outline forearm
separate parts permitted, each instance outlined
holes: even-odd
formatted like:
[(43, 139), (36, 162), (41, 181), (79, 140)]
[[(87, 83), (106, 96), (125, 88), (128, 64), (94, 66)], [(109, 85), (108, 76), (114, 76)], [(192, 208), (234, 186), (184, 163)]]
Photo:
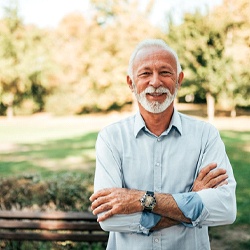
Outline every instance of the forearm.
[(190, 219), (185, 217), (181, 210), (179, 208), (175, 200), (171, 194), (161, 194), (157, 193), (156, 196), (157, 204), (154, 209), (154, 213), (156, 213), (162, 216), (162, 217), (166, 217), (175, 221), (180, 222), (190, 223), (191, 221)]
[(150, 231), (154, 231), (166, 228), (180, 224), (181, 224), (180, 222), (167, 217), (161, 217), (160, 221), (156, 224), (157, 225), (153, 227)]

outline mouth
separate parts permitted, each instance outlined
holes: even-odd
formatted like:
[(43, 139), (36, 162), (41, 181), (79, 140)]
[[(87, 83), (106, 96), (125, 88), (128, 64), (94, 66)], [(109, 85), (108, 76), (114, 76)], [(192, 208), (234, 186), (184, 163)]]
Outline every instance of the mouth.
[(146, 95), (148, 100), (151, 101), (156, 101), (162, 103), (166, 98), (167, 93), (160, 93), (155, 92), (151, 93), (147, 93)]
[(152, 93), (148, 93), (146, 94), (153, 97), (157, 97), (162, 96), (167, 94), (165, 93), (160, 93), (154, 92)]

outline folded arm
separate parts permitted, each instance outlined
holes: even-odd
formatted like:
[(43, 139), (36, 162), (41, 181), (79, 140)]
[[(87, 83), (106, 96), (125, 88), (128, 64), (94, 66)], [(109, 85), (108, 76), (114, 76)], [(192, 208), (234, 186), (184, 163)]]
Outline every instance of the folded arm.
[[(167, 194), (156, 194), (158, 205), (155, 207), (154, 212), (160, 215), (160, 220), (152, 219), (157, 224), (147, 223), (152, 227), (145, 227), (148, 231), (153, 229), (155, 230), (171, 226), (182, 223), (188, 225), (198, 226), (207, 225), (220, 225), (230, 223), (235, 219), (236, 210), (235, 193), (235, 181), (233, 175), (231, 166), (227, 158), (220, 141), (218, 141), (216, 134), (214, 137), (210, 136), (211, 140), (207, 143), (202, 156), (202, 165), (207, 167), (202, 168), (193, 184), (192, 192), (198, 194), (204, 207), (198, 218), (192, 218), (185, 210), (185, 208), (175, 195)], [(98, 144), (97, 153), (97, 164), (95, 184), (95, 192), (90, 198), (92, 205), (93, 213), (98, 215), (98, 220), (103, 228), (108, 231), (133, 232), (144, 232), (143, 214), (141, 205), (139, 201), (146, 190), (135, 190), (123, 188), (124, 186), (122, 172), (120, 168), (121, 164), (119, 154), (114, 152), (115, 148), (111, 148), (104, 140), (100, 139)], [(208, 164), (210, 159), (218, 159), (218, 165), (222, 168), (217, 168), (215, 164)], [(190, 193), (183, 193), (184, 197), (190, 195)], [(216, 148), (211, 152), (212, 147)]]
[[(116, 215), (125, 215), (142, 212), (143, 208), (140, 203), (140, 199), (146, 191), (121, 188), (107, 188), (96, 192), (89, 198), (92, 203), (93, 214), (98, 214), (98, 221), (102, 222)], [(157, 204), (153, 212), (161, 216), (160, 222), (153, 226), (153, 230), (156, 230), (182, 223), (191, 223), (193, 216), (186, 217), (186, 214), (184, 206), (181, 201), (182, 197), (181, 198), (177, 195), (165, 194), (156, 193)], [(197, 191), (209, 188), (214, 188), (227, 183), (226, 179), (227, 175), (223, 169), (218, 169), (214, 170), (217, 164), (210, 164), (202, 170), (195, 181), (193, 187), (193, 191)], [(196, 202), (198, 207), (201, 204), (196, 201), (192, 203)], [(190, 192), (185, 194), (190, 196)]]

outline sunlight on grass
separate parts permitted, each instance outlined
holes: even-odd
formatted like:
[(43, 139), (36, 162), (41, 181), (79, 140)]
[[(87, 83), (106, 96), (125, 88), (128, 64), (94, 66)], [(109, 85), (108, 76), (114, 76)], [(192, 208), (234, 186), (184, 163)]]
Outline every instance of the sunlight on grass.
[(41, 143), (25, 144), (16, 144), (14, 148), (10, 151), (5, 151), (0, 154), (1, 158), (0, 165), (1, 175), (13, 175), (26, 173), (28, 169), (29, 174), (34, 172), (42, 174), (52, 171), (56, 171), (75, 170), (82, 171), (87, 169), (94, 168), (95, 160), (95, 150), (94, 148), (97, 135), (97, 132), (91, 132), (75, 137), (49, 141)]

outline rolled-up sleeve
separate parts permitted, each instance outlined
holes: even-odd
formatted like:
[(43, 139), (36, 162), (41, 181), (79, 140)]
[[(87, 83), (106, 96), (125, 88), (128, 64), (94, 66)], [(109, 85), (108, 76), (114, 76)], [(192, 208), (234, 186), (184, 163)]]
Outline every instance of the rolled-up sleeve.
[(205, 189), (197, 192), (201, 199), (204, 206), (204, 208), (200, 216), (196, 219), (196, 224), (202, 226), (202, 225), (213, 226), (221, 225), (230, 224), (234, 222), (236, 218), (236, 214), (237, 210), (236, 205), (236, 197), (235, 193), (236, 187), (236, 182), (233, 174), (233, 170), (226, 153), (224, 144), (221, 139), (219, 133), (216, 129), (212, 127), (208, 135), (208, 139), (204, 151), (203, 158), (201, 163), (203, 167), (207, 165), (212, 161), (217, 163), (217, 167), (225, 169), (227, 171), (228, 179), (227, 178), (228, 184), (214, 188)]
[(197, 193), (193, 192), (189, 192), (191, 193), (182, 193), (174, 194), (172, 195), (176, 202), (179, 208), (187, 219), (188, 217), (191, 221), (191, 223), (181, 223), (184, 225), (188, 227), (192, 227), (197, 226), (197, 220), (200, 216), (203, 210), (204, 206), (200, 197)]

